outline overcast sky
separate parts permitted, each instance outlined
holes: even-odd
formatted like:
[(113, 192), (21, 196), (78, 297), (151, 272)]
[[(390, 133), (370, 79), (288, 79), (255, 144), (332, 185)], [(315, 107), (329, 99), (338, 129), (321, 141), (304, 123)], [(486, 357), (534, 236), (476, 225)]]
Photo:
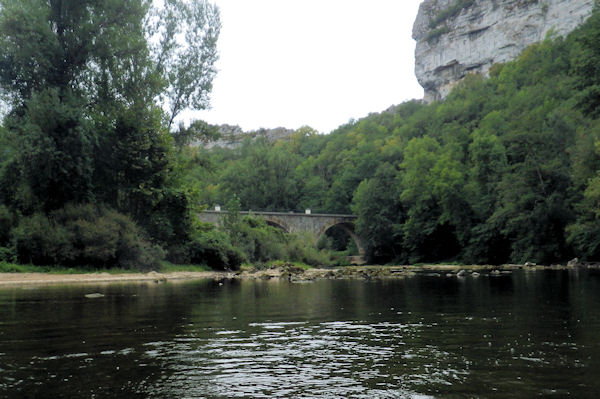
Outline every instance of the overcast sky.
[(199, 118), (211, 123), (239, 125), (245, 130), (280, 127), (298, 128), (306, 124), (326, 134), (352, 118), (357, 119), (413, 98), (422, 98), (423, 91), (414, 77), (414, 42), (411, 37), (412, 26), (421, 0), (212, 0), (220, 7), (222, 28), (218, 46), (220, 57), (217, 66), (219, 71), (214, 83), (210, 110), (185, 114), (184, 119)]

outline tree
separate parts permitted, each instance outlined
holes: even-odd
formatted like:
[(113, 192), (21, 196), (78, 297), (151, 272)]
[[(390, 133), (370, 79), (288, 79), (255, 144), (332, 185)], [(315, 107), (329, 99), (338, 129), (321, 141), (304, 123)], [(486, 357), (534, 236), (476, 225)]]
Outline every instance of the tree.
[(13, 161), (22, 173), (14, 178), (23, 180), (30, 189), (39, 208), (45, 211), (55, 209), (70, 201), (80, 202), (92, 199), (93, 147), (97, 139), (97, 121), (107, 119), (112, 124), (110, 113), (119, 103), (123, 106), (151, 100), (153, 94), (145, 95), (154, 85), (148, 84), (152, 79), (147, 71), (149, 63), (142, 27), (142, 21), (147, 8), (142, 0), (66, 1), (51, 1), (31, 0), (19, 1), (1, 0), (0, 7), (0, 90), (11, 108), (5, 124), (11, 133), (19, 138), (15, 142), (17, 156)]
[(242, 158), (237, 162), (231, 164), (224, 172), (221, 179), (222, 188), (225, 196), (230, 197), (235, 195), (239, 197), (242, 207), (246, 209), (257, 210), (285, 211), (295, 209), (299, 194), (296, 180), (295, 169), (300, 160), (295, 154), (286, 153), (282, 147), (274, 146), (263, 139), (258, 139), (255, 143), (247, 142), (242, 147)]
[(207, 142), (216, 140), (221, 137), (217, 126), (210, 125), (202, 120), (195, 120), (186, 128), (182, 123), (178, 125), (178, 130), (172, 132), (172, 133), (176, 148), (181, 152), (185, 146), (186, 147), (195, 142), (207, 143)]
[(404, 232), (404, 243), (411, 261), (435, 261), (444, 260), (458, 255), (461, 247), (459, 241), (465, 241), (469, 219), (469, 209), (464, 200), (462, 189), (464, 185), (464, 173), (452, 146), (444, 148), (433, 138), (428, 136), (421, 138), (413, 138), (405, 149), (405, 157), (401, 167), (404, 173), (401, 177), (401, 190), (400, 198), (407, 211), (407, 219), (403, 226)]
[(402, 238), (402, 225), (404, 221), (404, 211), (399, 200), (397, 178), (398, 172), (391, 164), (385, 163), (380, 165), (373, 178), (363, 180), (358, 186), (353, 198), (352, 210), (358, 217), (356, 224), (356, 232), (361, 238), (366, 247), (366, 255), (369, 262), (385, 263), (394, 260), (400, 260), (403, 251)]
[[(600, 259), (600, 168), (597, 166), (600, 161), (600, 135), (597, 127), (592, 130), (590, 135), (594, 145), (587, 145), (589, 151), (595, 155), (593, 160), (587, 160), (593, 167), (586, 167), (581, 165), (577, 165), (579, 169), (588, 169), (585, 171), (580, 171), (576, 174), (582, 174), (586, 177), (584, 185), (583, 197), (577, 204), (578, 218), (576, 222), (567, 227), (568, 239), (569, 243), (574, 247), (577, 256), (585, 260), (596, 260)], [(586, 136), (579, 140), (586, 144), (589, 144)], [(582, 156), (581, 151), (575, 155)]]
[(480, 125), (480, 129), (474, 131), (469, 149), (470, 159), (469, 158), (468, 182), (465, 190), (470, 208), (473, 212), (473, 222), (469, 241), (465, 249), (464, 257), (468, 262), (481, 263), (500, 264), (507, 261), (510, 252), (508, 244), (499, 225), (489, 220), (498, 205), (498, 185), (507, 169), (506, 150), (497, 136), (491, 132), (502, 132), (503, 119), (498, 111), (493, 111), (485, 117)]
[(575, 77), (574, 84), (576, 89), (581, 91), (578, 102), (578, 104), (584, 112), (594, 117), (600, 116), (600, 12), (595, 11), (584, 26), (577, 32), (576, 41), (579, 45), (578, 53), (573, 60), (573, 70)]
[(150, 39), (154, 63), (156, 70), (163, 78), (167, 85), (161, 96), (168, 111), (168, 127), (170, 128), (176, 118), (182, 110), (189, 108), (197, 110), (205, 109), (209, 103), (209, 94), (212, 88), (212, 81), (216, 73), (215, 65), (218, 55), (216, 46), (220, 31), (220, 18), (218, 8), (204, 0), (164, 0), (162, 7), (155, 7), (148, 16), (147, 23), (147, 33)]

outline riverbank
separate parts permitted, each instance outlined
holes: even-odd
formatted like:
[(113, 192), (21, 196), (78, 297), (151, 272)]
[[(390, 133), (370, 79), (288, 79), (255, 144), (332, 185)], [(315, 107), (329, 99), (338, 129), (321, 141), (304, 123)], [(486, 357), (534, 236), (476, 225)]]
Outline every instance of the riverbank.
[(478, 277), (484, 275), (496, 276), (509, 274), (517, 270), (523, 269), (533, 271), (553, 269), (553, 270), (570, 269), (566, 266), (510, 265), (495, 266), (475, 265), (428, 265), (406, 266), (352, 266), (332, 268), (311, 268), (307, 269), (290, 264), (282, 264), (275, 267), (263, 269), (249, 269), (233, 272), (207, 271), (185, 271), (161, 273), (156, 272), (111, 274), (107, 273), (58, 274), (42, 273), (0, 273), (0, 286), (75, 284), (148, 282), (159, 283), (170, 281), (179, 281), (209, 279), (217, 281), (237, 279), (250, 280), (282, 280), (294, 282), (308, 282), (321, 279), (385, 279), (404, 278), (419, 274), (450, 278), (455, 277)]
[(37, 285), (68, 284), (109, 283), (138, 282), (164, 282), (168, 280), (174, 280), (215, 279), (225, 273), (213, 272), (177, 272), (161, 273), (151, 272), (149, 273), (126, 273), (120, 274), (98, 273), (66, 274), (34, 273), (0, 273), (0, 286)]

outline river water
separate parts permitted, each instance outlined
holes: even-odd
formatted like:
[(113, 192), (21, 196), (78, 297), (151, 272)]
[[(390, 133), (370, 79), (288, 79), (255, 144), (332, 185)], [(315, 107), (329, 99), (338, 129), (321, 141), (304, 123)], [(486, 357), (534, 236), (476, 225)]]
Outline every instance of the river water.
[[(319, 281), (307, 284), (267, 281), (236, 281), (226, 282), (200, 281), (181, 283), (16, 288), (0, 289), (0, 398), (441, 398), (519, 398), (550, 397), (597, 398), (600, 393), (600, 271), (520, 271), (511, 275), (451, 278), (422, 275), (399, 280), (377, 281)], [(84, 296), (95, 291), (106, 295), (92, 300)]]

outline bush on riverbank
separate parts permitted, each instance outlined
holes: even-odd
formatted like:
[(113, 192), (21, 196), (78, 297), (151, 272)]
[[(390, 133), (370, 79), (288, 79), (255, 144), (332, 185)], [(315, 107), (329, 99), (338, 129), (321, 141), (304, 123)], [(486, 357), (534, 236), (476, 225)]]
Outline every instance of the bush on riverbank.
[(111, 209), (88, 204), (68, 205), (47, 215), (38, 213), (21, 218), (18, 223), (10, 232), (10, 249), (16, 261), (24, 264), (78, 266), (86, 265), (95, 268), (121, 267), (127, 269), (149, 270), (157, 267), (164, 255), (162, 250), (145, 239), (141, 230), (130, 218)]

